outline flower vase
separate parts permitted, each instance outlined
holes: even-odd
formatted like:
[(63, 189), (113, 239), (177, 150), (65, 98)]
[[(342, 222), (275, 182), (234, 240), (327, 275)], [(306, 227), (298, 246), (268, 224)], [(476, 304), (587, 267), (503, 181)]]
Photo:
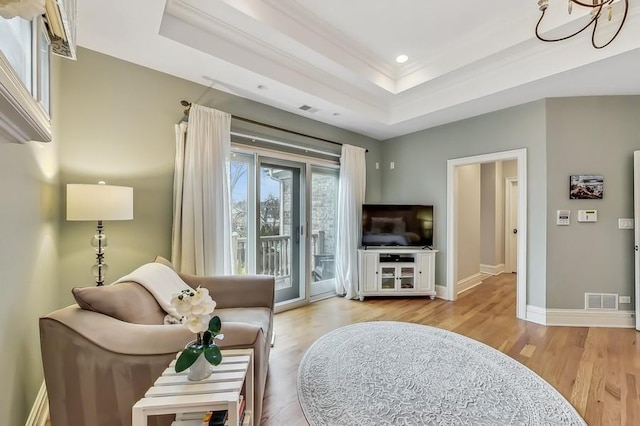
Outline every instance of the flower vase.
[(211, 364), (207, 360), (202, 352), (197, 358), (195, 362), (189, 367), (188, 379), (192, 381), (199, 381), (204, 379), (210, 376), (213, 372)]

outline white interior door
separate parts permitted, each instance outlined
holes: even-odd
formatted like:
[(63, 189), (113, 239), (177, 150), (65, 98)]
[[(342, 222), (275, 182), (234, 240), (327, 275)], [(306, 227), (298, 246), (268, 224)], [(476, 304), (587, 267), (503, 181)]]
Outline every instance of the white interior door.
[(640, 151), (635, 151), (634, 154), (634, 233), (635, 255), (634, 259), (635, 275), (635, 307), (636, 329), (640, 331), (640, 254), (639, 250), (640, 242), (640, 226), (639, 222), (640, 214)]
[(506, 178), (505, 216), (505, 270), (509, 273), (516, 273), (517, 269), (518, 225), (518, 180), (514, 178)]

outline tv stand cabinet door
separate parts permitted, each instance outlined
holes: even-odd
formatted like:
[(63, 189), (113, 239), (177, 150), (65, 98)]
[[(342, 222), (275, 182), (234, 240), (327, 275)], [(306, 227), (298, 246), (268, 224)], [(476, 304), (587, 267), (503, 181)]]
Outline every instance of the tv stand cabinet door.
[(429, 252), (427, 253), (416, 253), (417, 273), (417, 288), (418, 292), (435, 292), (435, 252)]
[(379, 287), (380, 280), (379, 265), (379, 254), (376, 252), (370, 252), (364, 251), (360, 253), (361, 257), (361, 273), (362, 281), (360, 284), (360, 292), (366, 294), (375, 293)]

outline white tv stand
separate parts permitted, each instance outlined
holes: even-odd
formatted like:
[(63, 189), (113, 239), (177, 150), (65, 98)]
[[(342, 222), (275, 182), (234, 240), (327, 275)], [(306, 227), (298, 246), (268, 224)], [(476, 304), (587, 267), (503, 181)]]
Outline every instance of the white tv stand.
[(366, 296), (429, 296), (433, 300), (436, 294), (435, 287), (435, 254), (439, 251), (434, 249), (377, 247), (358, 250), (359, 268), (359, 298), (362, 302)]

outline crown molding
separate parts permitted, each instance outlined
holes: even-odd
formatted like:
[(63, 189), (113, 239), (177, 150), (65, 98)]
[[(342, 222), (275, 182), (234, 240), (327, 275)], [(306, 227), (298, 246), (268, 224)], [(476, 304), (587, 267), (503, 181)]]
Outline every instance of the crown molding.
[(353, 109), (371, 117), (380, 122), (387, 122), (389, 116), (387, 103), (383, 99), (344, 80), (268, 42), (196, 7), (188, 0), (168, 0), (160, 29), (160, 34), (171, 39), (249, 70), (258, 74), (306, 92), (319, 98), (326, 99), (335, 104)]
[(313, 47), (317, 50), (321, 49), (328, 57), (336, 58), (335, 49), (339, 50), (342, 54), (339, 63), (354, 57), (361, 63), (359, 68), (369, 67), (378, 74), (388, 79), (393, 83), (397, 77), (397, 71), (395, 67), (366, 48), (352, 40), (343, 33), (325, 22), (293, 0), (262, 0), (268, 5), (282, 15), (290, 18), (291, 22), (299, 23), (304, 32), (295, 34), (295, 36), (303, 36), (306, 40), (310, 32), (319, 37), (323, 45)]

